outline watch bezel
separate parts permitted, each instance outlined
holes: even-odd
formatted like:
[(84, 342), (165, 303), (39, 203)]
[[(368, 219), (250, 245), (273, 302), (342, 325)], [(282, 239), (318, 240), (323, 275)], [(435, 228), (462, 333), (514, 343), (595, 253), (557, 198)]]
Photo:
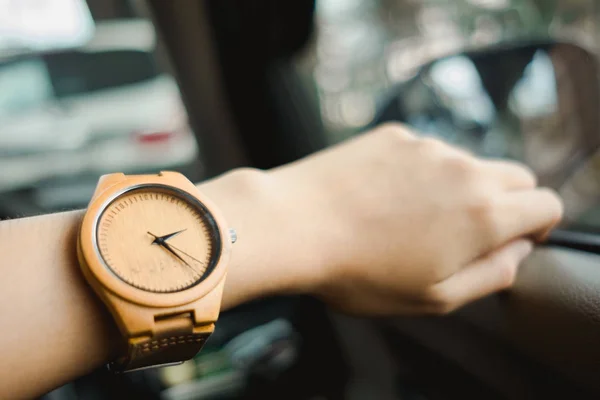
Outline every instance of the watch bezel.
[[(97, 255), (108, 269), (117, 277), (129, 285), (142, 290), (157, 293), (177, 293), (191, 288), (199, 284), (207, 278), (213, 271), (219, 259), (221, 251), (221, 241), (220, 230), (213, 216), (206, 206), (195, 197), (190, 195), (186, 192), (168, 185), (160, 184), (143, 184), (141, 185), (135, 185), (113, 195), (104, 206), (95, 222), (94, 231), (94, 244)], [(199, 279), (183, 289), (167, 291), (147, 290), (127, 281), (124, 277), (120, 276), (118, 272), (108, 263), (100, 250), (98, 236), (99, 224), (109, 207), (122, 198), (132, 192), (145, 191), (145, 190), (161, 192), (166, 192), (178, 197), (200, 210), (210, 231), (209, 233), (213, 242), (211, 244), (211, 258), (207, 268)]]
[[(101, 287), (124, 299), (141, 305), (155, 307), (171, 307), (189, 303), (205, 296), (224, 278), (229, 257), (230, 244), (229, 231), (223, 217), (209, 199), (205, 196), (187, 179), (174, 179), (169, 176), (137, 176), (129, 178), (110, 186), (99, 194), (92, 200), (82, 221), (78, 243), (81, 265), (84, 274), (90, 283)], [(97, 226), (100, 219), (106, 209), (114, 200), (131, 191), (152, 187), (172, 191), (192, 202), (198, 203), (214, 223), (218, 249), (213, 249), (216, 259), (210, 272), (198, 282), (188, 288), (175, 292), (152, 292), (131, 285), (118, 276), (105, 262), (98, 248), (97, 241)]]

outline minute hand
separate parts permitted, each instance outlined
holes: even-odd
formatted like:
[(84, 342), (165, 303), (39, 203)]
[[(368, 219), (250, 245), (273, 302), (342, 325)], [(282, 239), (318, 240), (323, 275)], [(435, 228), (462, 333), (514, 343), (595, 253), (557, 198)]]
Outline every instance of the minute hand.
[(181, 256), (174, 251), (171, 245), (163, 241), (159, 244), (172, 254), (180, 260), (187, 265), (191, 267)]
[(202, 264), (206, 264), (202, 261), (201, 261), (194, 257), (182, 250), (174, 246), (175, 245), (165, 243), (165, 245), (169, 246), (178, 251), (189, 257), (198, 262)]

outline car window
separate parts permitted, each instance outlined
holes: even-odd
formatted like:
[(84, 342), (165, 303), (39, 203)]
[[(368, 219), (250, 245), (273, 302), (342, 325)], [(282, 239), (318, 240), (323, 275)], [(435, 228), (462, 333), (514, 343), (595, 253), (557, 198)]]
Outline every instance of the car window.
[(27, 112), (43, 104), (51, 98), (53, 89), (49, 74), (45, 64), (41, 58), (32, 58), (31, 59), (21, 60), (10, 62), (0, 63), (0, 118), (7, 118)]
[[(85, 207), (92, 195), (99, 176), (106, 173), (121, 172), (128, 174), (153, 173), (163, 170), (182, 171), (192, 179), (202, 178), (202, 167), (195, 135), (188, 121), (188, 116), (176, 78), (171, 71), (154, 26), (134, 3), (115, 0), (68, 0), (79, 11), (68, 16), (52, 11), (53, 0), (25, 1), (4, 9), (2, 19), (9, 22), (0, 33), (0, 171), (0, 217), (22, 216)], [(45, 25), (28, 26), (26, 21), (43, 21)], [(66, 0), (59, 0), (55, 7), (66, 7)]]
[(144, 82), (156, 77), (159, 73), (153, 53), (149, 52), (130, 50), (118, 50), (116, 51), (80, 52), (76, 51), (52, 54), (48, 54), (44, 58), (52, 83), (55, 95), (58, 98), (81, 95), (103, 90)]

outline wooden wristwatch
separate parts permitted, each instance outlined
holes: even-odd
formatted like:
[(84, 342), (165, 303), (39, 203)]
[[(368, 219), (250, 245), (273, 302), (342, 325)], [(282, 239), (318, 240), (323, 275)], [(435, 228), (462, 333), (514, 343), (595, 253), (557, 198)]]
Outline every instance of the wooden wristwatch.
[(108, 365), (113, 371), (129, 371), (179, 363), (196, 356), (213, 330), (219, 314), (222, 294), (231, 245), (236, 239), (234, 231), (229, 229), (216, 207), (183, 175), (173, 172), (162, 172), (156, 175), (126, 175), (119, 173), (102, 176), (83, 219), (78, 239), (78, 255), (83, 274), (93, 289), (111, 312), (124, 338), (123, 356)]

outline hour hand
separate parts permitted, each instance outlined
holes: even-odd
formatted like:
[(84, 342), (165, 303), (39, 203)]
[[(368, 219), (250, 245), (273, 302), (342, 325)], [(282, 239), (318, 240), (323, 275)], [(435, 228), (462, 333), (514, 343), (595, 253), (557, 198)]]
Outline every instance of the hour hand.
[(173, 237), (185, 231), (187, 229), (183, 229), (163, 236), (158, 236), (148, 231), (147, 233), (152, 236), (154, 237), (153, 245), (154, 244), (160, 244)]
[(187, 265), (190, 266), (182, 257), (173, 250), (169, 244), (163, 241), (161, 245), (163, 247), (177, 258)]
[(183, 229), (160, 237), (163, 241), (165, 241), (185, 231), (187, 229)]

